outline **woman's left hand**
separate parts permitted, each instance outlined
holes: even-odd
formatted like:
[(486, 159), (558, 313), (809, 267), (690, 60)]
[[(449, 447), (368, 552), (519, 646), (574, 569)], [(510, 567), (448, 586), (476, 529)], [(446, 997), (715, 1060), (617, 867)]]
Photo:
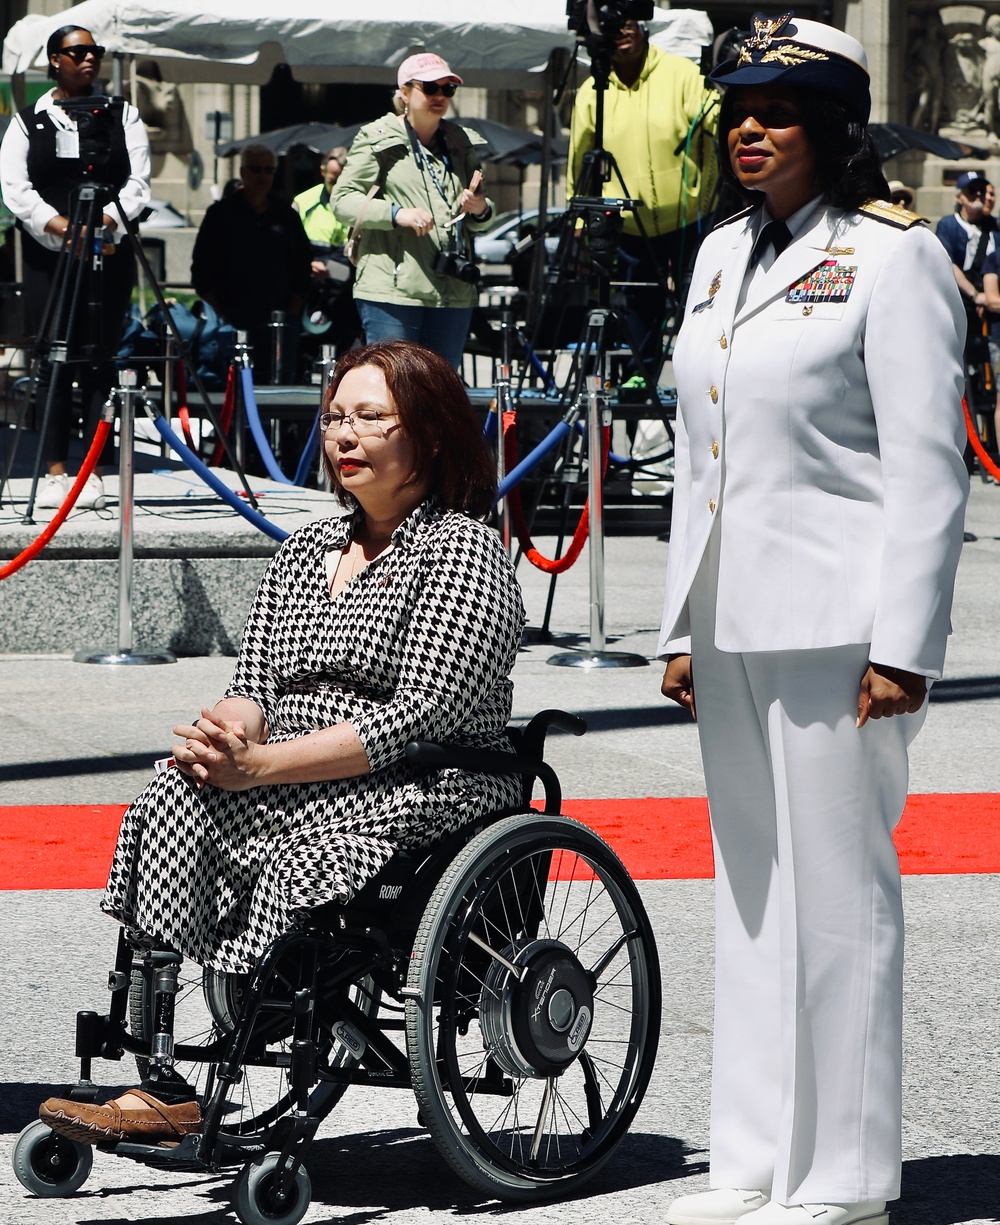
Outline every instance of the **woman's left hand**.
[(858, 699), (857, 728), (863, 727), (869, 718), (876, 719), (906, 713), (915, 713), (922, 707), (927, 691), (927, 680), (923, 675), (871, 662), (862, 679)]
[(481, 172), (476, 170), (471, 178), (469, 188), (464, 189), (461, 195), (459, 204), (460, 210), (463, 214), (468, 214), (475, 218), (479, 218), (485, 215), (487, 204)]
[(240, 721), (231, 722), (213, 715), (206, 707), (197, 723), (189, 728), (177, 727), (174, 732), (185, 735), (184, 745), (175, 745), (173, 755), (178, 768), (200, 785), (207, 783), (225, 790), (240, 791), (258, 785), (257, 773), (263, 749), (261, 745), (248, 741), (246, 726)]

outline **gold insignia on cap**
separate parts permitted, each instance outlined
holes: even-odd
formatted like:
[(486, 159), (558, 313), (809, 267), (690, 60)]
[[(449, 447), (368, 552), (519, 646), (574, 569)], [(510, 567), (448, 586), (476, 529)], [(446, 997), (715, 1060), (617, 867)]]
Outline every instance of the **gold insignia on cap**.
[(789, 11), (776, 18), (770, 18), (760, 13), (754, 14), (752, 33), (742, 46), (738, 61), (738, 66), (749, 64), (759, 65), (776, 63), (786, 67), (812, 61), (827, 61), (831, 58), (827, 53), (795, 42), (793, 36), (785, 31), (794, 14)]

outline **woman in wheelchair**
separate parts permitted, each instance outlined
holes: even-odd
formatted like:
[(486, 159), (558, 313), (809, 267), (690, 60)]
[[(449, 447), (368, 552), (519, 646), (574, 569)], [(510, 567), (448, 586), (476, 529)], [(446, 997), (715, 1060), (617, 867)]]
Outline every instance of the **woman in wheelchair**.
[[(267, 568), (249, 614), (233, 679), (224, 697), (190, 724), (175, 727), (174, 767), (156, 776), (125, 813), (102, 908), (126, 927), (132, 941), (174, 951), (220, 973), (247, 972), (275, 937), (302, 924), (316, 907), (349, 900), (401, 848), (425, 846), (481, 815), (521, 803), (522, 780), (449, 768), (421, 774), (403, 758), (406, 742), (418, 739), (510, 752), (504, 730), (511, 710), (511, 672), (523, 624), (523, 607), (513, 570), (496, 534), (481, 521), (495, 500), (495, 469), (460, 379), (439, 355), (409, 342), (380, 342), (345, 355), (338, 364), (321, 415), (324, 466), (347, 513), (311, 523), (289, 537)], [(154, 1061), (141, 1087), (105, 1105), (49, 1098), (39, 1115), (52, 1130), (80, 1143), (173, 1140), (200, 1127), (200, 1110), (188, 1082)]]

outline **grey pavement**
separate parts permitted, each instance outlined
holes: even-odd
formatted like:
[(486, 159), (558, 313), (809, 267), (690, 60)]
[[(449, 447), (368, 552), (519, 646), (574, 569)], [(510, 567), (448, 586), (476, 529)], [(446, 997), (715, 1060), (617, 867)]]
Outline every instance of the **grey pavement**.
[[(645, 1103), (614, 1161), (572, 1202), (518, 1209), (483, 1200), (451, 1174), (416, 1121), (415, 1101), (405, 1092), (352, 1090), (323, 1127), (309, 1157), (314, 1199), (305, 1221), (400, 1224), (515, 1213), (527, 1223), (661, 1222), (673, 1196), (705, 1186), (711, 1023), (711, 884), (707, 881), (659, 881), (640, 884), (658, 937), (664, 982), (664, 1016), (659, 1061)], [(892, 1225), (945, 1225), (1000, 1221), (1000, 1137), (997, 950), (1000, 946), (1000, 876), (905, 877), (907, 932), (904, 1198), (892, 1208)], [(97, 892), (86, 891), (0, 892), (0, 1037), (4, 1058), (0, 1098), (0, 1225), (195, 1221), (199, 1225), (232, 1223), (228, 1177), (167, 1174), (99, 1154), (84, 1189), (70, 1200), (32, 1200), (14, 1180), (8, 1157), (14, 1138), (44, 1096), (76, 1074), (71, 1056), (73, 1015), (79, 1007), (105, 1008), (103, 980), (113, 956), (114, 926), (97, 912)], [(116, 669), (76, 664), (67, 656), (0, 656), (0, 804), (128, 802), (149, 776), (149, 764), (169, 748), (171, 725), (215, 698), (227, 681), (233, 661), (218, 656), (186, 659), (168, 667)], [(546, 705), (584, 714), (591, 728), (583, 739), (554, 735), (549, 754), (570, 797), (691, 796), (705, 793), (695, 727), (658, 695), (659, 667), (588, 671), (549, 665), (556, 652), (587, 647), (589, 622), (587, 552), (557, 586), (551, 621), (554, 643), (526, 647), (515, 669), (514, 717), (522, 720)], [(972, 539), (963, 553), (947, 672), (911, 754), (911, 788), (917, 792), (994, 792), (1000, 727), (1000, 489), (975, 482), (967, 523)], [(609, 648), (651, 657), (655, 646), (666, 545), (649, 537), (612, 537), (607, 542), (607, 631)], [(548, 579), (523, 565), (519, 569), (532, 626), (542, 622)], [(110, 1088), (132, 1081), (131, 1067), (100, 1063), (98, 1073)]]

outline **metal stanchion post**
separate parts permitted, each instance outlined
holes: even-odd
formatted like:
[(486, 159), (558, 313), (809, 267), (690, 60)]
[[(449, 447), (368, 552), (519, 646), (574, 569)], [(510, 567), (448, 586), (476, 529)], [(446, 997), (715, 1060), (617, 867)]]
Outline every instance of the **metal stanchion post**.
[(612, 421), (601, 375), (589, 379), (588, 410), (588, 467), (590, 594), (590, 652), (568, 652), (553, 656), (547, 662), (552, 665), (590, 669), (647, 666), (648, 660), (644, 657), (630, 652), (610, 652), (605, 649), (606, 643), (604, 619), (605, 593), (603, 510), (602, 431)]
[[(497, 430), (496, 460), (498, 485), (502, 484), (507, 474), (506, 465), (504, 429), (504, 416), (510, 406), (510, 365), (497, 363), (496, 370), (495, 396), (496, 402)], [(497, 505), (498, 527), (505, 550), (511, 557), (512, 551), (511, 519), (505, 496)]]
[(247, 426), (241, 372), (245, 368), (252, 369), (252, 348), (248, 342), (248, 335), (246, 331), (238, 330), (233, 362), (234, 370), (234, 395), (232, 429), (234, 449), (238, 465), (245, 470), (246, 464), (246, 434)]
[(272, 356), (273, 360), (271, 381), (272, 385), (280, 385), (282, 381), (282, 372), (284, 351), (285, 311), (278, 310), (272, 312), (269, 327), (272, 332)]
[(118, 390), (113, 395), (119, 402), (119, 515), (120, 519), (119, 552), (118, 648), (116, 652), (82, 651), (74, 655), (75, 662), (105, 664), (164, 664), (177, 662), (175, 656), (164, 648), (139, 652), (134, 651), (132, 610), (134, 549), (133, 544), (134, 478), (133, 463), (134, 417), (136, 401), (140, 398), (135, 371), (125, 370), (120, 373)]
[[(173, 416), (173, 400), (175, 376), (174, 366), (175, 352), (175, 343), (173, 335), (168, 333), (165, 339), (165, 360), (163, 368), (162, 393), (162, 408), (163, 416), (168, 425), (172, 424)], [(171, 451), (166, 441), (161, 441), (161, 456), (166, 459)]]

